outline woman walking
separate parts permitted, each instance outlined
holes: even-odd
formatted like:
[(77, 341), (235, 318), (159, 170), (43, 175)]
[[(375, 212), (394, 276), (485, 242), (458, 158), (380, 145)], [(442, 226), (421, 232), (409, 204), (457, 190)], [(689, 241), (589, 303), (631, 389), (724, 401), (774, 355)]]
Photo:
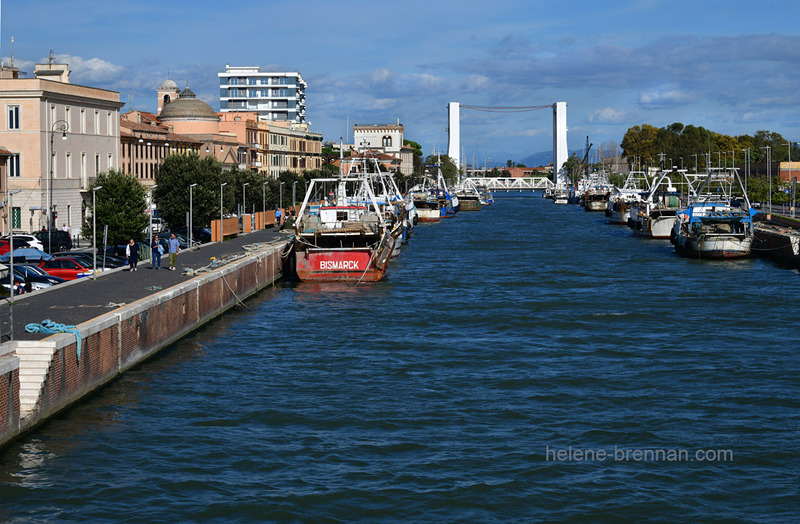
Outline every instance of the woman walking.
[(139, 246), (135, 242), (132, 237), (126, 247), (126, 257), (127, 255), (130, 271), (137, 271), (137, 266), (139, 254)]

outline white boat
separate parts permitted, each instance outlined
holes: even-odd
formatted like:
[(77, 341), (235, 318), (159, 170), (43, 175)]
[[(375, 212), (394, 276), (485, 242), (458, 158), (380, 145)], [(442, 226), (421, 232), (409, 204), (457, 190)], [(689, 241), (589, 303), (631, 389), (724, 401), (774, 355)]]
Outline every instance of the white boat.
[(687, 208), (677, 212), (671, 235), (671, 240), (677, 253), (683, 256), (698, 258), (736, 258), (750, 255), (753, 241), (753, 217), (757, 212), (751, 207), (737, 170), (728, 168), (715, 168), (710, 170)]
[[(694, 194), (692, 179), (697, 175), (687, 175), (686, 170), (668, 171), (664, 170), (652, 184), (650, 190), (643, 200), (635, 203), (631, 207), (629, 225), (633, 231), (634, 235), (657, 239), (669, 239), (679, 208), (685, 207), (686, 200), (681, 201), (681, 193), (673, 183), (678, 183), (684, 194), (690, 196)], [(673, 181), (672, 177), (679, 178), (678, 182)]]
[(650, 186), (649, 181), (644, 171), (630, 171), (622, 188), (614, 188), (609, 196), (606, 212), (606, 216), (609, 217), (609, 223), (623, 225), (627, 225), (630, 218), (630, 211), (633, 204), (642, 200), (644, 195), (649, 191)]

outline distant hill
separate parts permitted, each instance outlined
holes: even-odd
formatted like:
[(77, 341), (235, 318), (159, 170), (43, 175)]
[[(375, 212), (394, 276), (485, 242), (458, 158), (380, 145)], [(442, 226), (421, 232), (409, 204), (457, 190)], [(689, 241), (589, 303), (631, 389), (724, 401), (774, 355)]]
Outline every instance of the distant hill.
[[(515, 160), (516, 154), (507, 152), (493, 152), (485, 155), (491, 160), (491, 164), (490, 168), (496, 167), (501, 169), (507, 166), (507, 160), (511, 159), (517, 164), (523, 164), (528, 167), (548, 166), (553, 160), (553, 150), (533, 154), (519, 160)], [(472, 158), (468, 156), (465, 160), (471, 164)], [(582, 157), (583, 150), (577, 151)], [(569, 151), (570, 156), (575, 151)]]
[(528, 156), (522, 159), (517, 162), (523, 164), (528, 167), (548, 166), (553, 160), (553, 150), (550, 151), (540, 152)]

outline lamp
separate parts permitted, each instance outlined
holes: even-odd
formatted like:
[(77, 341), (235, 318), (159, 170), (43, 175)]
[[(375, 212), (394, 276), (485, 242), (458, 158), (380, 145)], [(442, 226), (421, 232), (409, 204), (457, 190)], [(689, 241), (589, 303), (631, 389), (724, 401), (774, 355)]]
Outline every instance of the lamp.
[(193, 245), (193, 187), (198, 186), (197, 182), (189, 185), (190, 195), (190, 208), (188, 230), (189, 228), (189, 244), (188, 246), (190, 250)]
[(152, 231), (153, 224), (152, 220), (153, 216), (153, 199), (152, 194), (154, 188), (159, 187), (155, 184), (149, 187), (149, 192), (148, 213), (150, 222), (149, 227), (149, 247), (151, 250), (151, 268), (153, 264), (152, 246), (153, 230)]
[(265, 195), (265, 190), (266, 186), (268, 183), (268, 181), (265, 181), (262, 185), (262, 208), (263, 215), (262, 222), (264, 226), (265, 229), (266, 227), (266, 216)]
[[(96, 280), (97, 269), (96, 258), (96, 216), (97, 212), (96, 207), (96, 191), (103, 188), (101, 185), (96, 187), (92, 188), (92, 208), (93, 230), (93, 268), (92, 279)], [(152, 234), (152, 221), (151, 223), (151, 236)]]
[(223, 240), (223, 235), (224, 231), (223, 226), (223, 188), (227, 185), (227, 181), (220, 184), (220, 232), (219, 241), (222, 242)]
[(13, 309), (15, 289), (14, 280), (14, 247), (13, 224), (13, 213), (12, 196), (22, 190), (18, 189), (9, 192), (6, 184), (6, 186), (8, 193), (8, 203), (10, 215), (9, 242), (10, 240), (9, 275), (10, 292), (9, 313), (9, 318), (10, 340), (13, 340)]
[(245, 195), (245, 187), (250, 184), (248, 183), (250, 182), (246, 182), (242, 184), (242, 215), (243, 217), (245, 213), (246, 215)]
[(55, 207), (53, 203), (53, 171), (55, 158), (53, 152), (53, 147), (54, 135), (57, 129), (62, 133), (62, 140), (67, 140), (66, 133), (69, 128), (69, 124), (64, 120), (57, 120), (52, 125), (50, 139), (50, 166), (49, 189), (48, 226), (48, 252), (52, 253), (52, 230), (55, 225), (53, 214)]

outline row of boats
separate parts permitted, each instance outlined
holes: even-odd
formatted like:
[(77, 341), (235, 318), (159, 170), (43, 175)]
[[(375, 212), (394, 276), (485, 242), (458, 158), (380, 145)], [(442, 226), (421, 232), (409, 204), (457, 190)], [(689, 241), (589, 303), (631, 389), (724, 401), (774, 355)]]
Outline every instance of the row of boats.
[(603, 173), (595, 173), (583, 179), (572, 188), (561, 188), (544, 195), (553, 198), (555, 203), (575, 203), (583, 205), (586, 211), (604, 211), (610, 223), (630, 226), (635, 235), (658, 239), (669, 239), (679, 255), (698, 258), (732, 258), (750, 256), (752, 249), (754, 234), (754, 218), (758, 212), (750, 203), (740, 176), (736, 168), (711, 168), (705, 174), (691, 173), (685, 170), (662, 171), (656, 177), (649, 177), (642, 171), (631, 171), (622, 187), (612, 186)]
[(390, 172), (382, 171), (375, 155), (367, 152), (360, 155), (360, 162), (352, 162), (346, 174), (340, 172), (338, 177), (312, 179), (293, 225), (294, 237), (291, 254), (296, 275), (302, 281), (343, 281), (360, 282), (379, 281), (385, 276), (391, 259), (401, 253), (401, 246), (408, 243), (418, 222), (435, 222), (454, 217), (461, 211), (480, 211), (482, 206), (492, 204), (492, 195), (484, 188), (479, 188), (467, 179), (460, 180), (455, 187), (449, 188), (438, 164), (430, 167), (435, 169), (435, 176), (428, 170), (421, 182), (402, 194)]

